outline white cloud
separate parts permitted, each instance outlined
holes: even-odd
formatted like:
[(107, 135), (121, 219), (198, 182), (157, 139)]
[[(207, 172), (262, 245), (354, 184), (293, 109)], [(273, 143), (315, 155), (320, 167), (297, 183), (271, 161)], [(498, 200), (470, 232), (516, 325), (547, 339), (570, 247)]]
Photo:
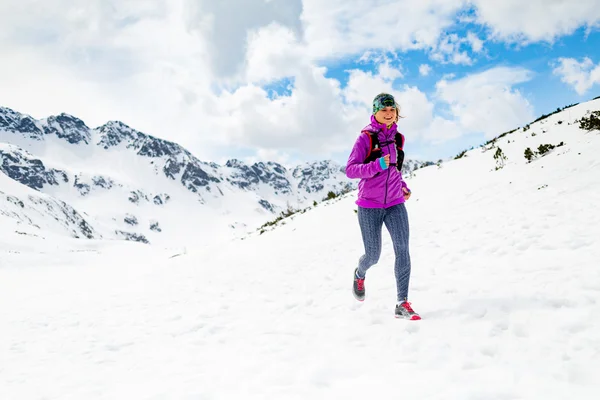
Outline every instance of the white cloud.
[(320, 0), (304, 0), (302, 18), (304, 26), (304, 36), (309, 49), (310, 56), (317, 59), (328, 58), (336, 58), (350, 54), (355, 54), (374, 48), (384, 50), (428, 49), (435, 46), (443, 31), (454, 24), (454, 16), (464, 5), (466, 1), (460, 0), (450, 2), (446, 0), (425, 0), (416, 2), (409, 0), (382, 1), (374, 2), (370, 1)]
[(461, 51), (461, 46), (468, 42), (466, 38), (461, 38), (456, 34), (449, 34), (443, 36), (432, 51), (430, 58), (441, 63), (446, 63), (470, 65), (474, 63), (466, 51)]
[(428, 142), (434, 145), (439, 145), (451, 140), (459, 138), (465, 134), (464, 128), (455, 120), (450, 120), (437, 116), (428, 124), (428, 125), (424, 131), (423, 137)]
[(221, 139), (229, 143), (265, 150), (281, 149), (281, 151), (310, 153), (324, 156), (340, 146), (339, 138), (347, 132), (347, 122), (348, 116), (341, 98), (338, 80), (324, 77), (325, 69), (311, 66), (299, 66), (295, 77), (291, 94), (270, 99), (266, 91), (260, 87), (252, 85), (245, 85), (230, 93), (223, 93), (216, 101), (218, 107), (215, 111), (215, 123), (220, 119)]
[(363, 53), (359, 58), (357, 62), (367, 64), (379, 64), (386, 63), (391, 64), (399, 61), (399, 56), (395, 53), (388, 53), (382, 50), (370, 49)]
[(484, 41), (480, 39), (477, 35), (472, 32), (468, 32), (466, 40), (470, 45), (473, 51), (473, 52), (478, 53), (482, 51), (483, 47)]
[(413, 141), (417, 139), (424, 138), (428, 128), (434, 119), (434, 103), (428, 98), (426, 94), (419, 90), (417, 87), (405, 85), (395, 98), (400, 106), (402, 119), (398, 121), (399, 130), (405, 132)]
[(303, 58), (303, 50), (298, 42), (294, 32), (287, 28), (274, 23), (249, 33), (248, 43), (246, 57), (246, 69), (245, 67), (246, 78), (248, 82), (269, 82), (278, 80), (285, 77), (294, 76), (299, 65), (307, 65), (307, 60)]
[(596, 84), (600, 84), (600, 63), (595, 66), (593, 62), (589, 57), (584, 57), (581, 62), (573, 58), (558, 58), (558, 64), (553, 70), (553, 74), (560, 76), (562, 81), (572, 86), (579, 95), (585, 94), (590, 88)]
[(371, 112), (372, 108), (372, 100), (378, 93), (385, 92), (391, 93), (393, 90), (393, 80), (380, 75), (358, 69), (348, 70), (349, 78), (347, 84), (342, 93), (347, 104), (351, 104), (363, 108), (364, 114), (363, 119), (367, 117)]
[(393, 67), (388, 63), (383, 63), (378, 65), (378, 74), (381, 78), (389, 81), (393, 81), (400, 78), (405, 77), (402, 71), (401, 66), (397, 67)]
[(454, 81), (442, 80), (437, 83), (437, 100), (448, 104), (450, 111), (465, 133), (482, 132), (488, 139), (503, 132), (511, 129), (533, 118), (532, 106), (514, 86), (532, 79), (532, 73), (528, 70), (520, 68), (496, 67), (483, 72), (471, 75)]
[(421, 76), (428, 76), (429, 74), (432, 70), (431, 66), (426, 64), (421, 64), (419, 67), (419, 72)]
[(467, 65), (472, 65), (474, 61), (465, 48), (470, 48), (473, 53), (479, 53), (483, 51), (484, 40), (480, 39), (475, 33), (469, 31), (465, 37), (460, 37), (457, 33), (446, 34), (441, 36), (437, 45), (432, 48), (430, 58), (433, 60), (443, 63), (447, 63)]
[[(199, 29), (208, 46), (210, 57), (207, 61), (214, 76), (223, 79), (235, 80), (237, 76), (243, 74), (243, 64), (248, 41), (262, 40), (262, 45), (268, 45), (263, 38), (248, 38), (264, 27), (271, 25), (278, 27), (273, 30), (262, 32), (268, 38), (277, 40), (279, 46), (282, 40), (288, 40), (292, 37), (300, 37), (302, 33), (302, 24), (300, 18), (302, 10), (302, 0), (269, 1), (261, 0), (177, 0), (184, 2), (187, 8), (186, 12), (192, 24), (200, 21)], [(275, 32), (284, 33), (285, 38), (281, 40), (271, 34)], [(211, 21), (209, 25), (201, 22), (207, 18)], [(260, 51), (255, 46), (254, 51)]]
[(531, 0), (527, 1), (515, 0), (469, 0), (476, 8), (477, 22), (487, 25), (490, 29), (492, 38), (504, 41), (512, 41), (525, 44), (540, 41), (552, 42), (559, 36), (572, 34), (575, 30), (583, 26), (590, 28), (600, 26), (600, 8), (598, 0), (579, 0), (575, 2), (568, 0)]

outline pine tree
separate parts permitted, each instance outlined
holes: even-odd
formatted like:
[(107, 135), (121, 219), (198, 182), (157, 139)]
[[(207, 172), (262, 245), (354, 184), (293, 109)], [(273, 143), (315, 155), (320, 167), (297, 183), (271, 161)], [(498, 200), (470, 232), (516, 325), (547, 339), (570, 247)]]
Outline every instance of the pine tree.
[(504, 167), (505, 166), (505, 162), (507, 158), (500, 147), (498, 147), (495, 154), (494, 153), (494, 158), (496, 161), (496, 170), (498, 170)]
[(594, 130), (600, 130), (600, 111), (593, 111), (589, 117), (583, 117), (581, 118), (579, 127), (582, 129), (589, 131)]

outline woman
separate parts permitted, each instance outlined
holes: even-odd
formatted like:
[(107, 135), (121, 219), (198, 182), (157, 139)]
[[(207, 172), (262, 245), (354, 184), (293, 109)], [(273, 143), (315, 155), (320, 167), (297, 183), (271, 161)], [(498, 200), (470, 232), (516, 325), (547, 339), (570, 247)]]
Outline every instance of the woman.
[(411, 192), (401, 175), (401, 168), (404, 157), (403, 146), (405, 137), (397, 131), (397, 122), (399, 118), (399, 107), (392, 95), (382, 92), (374, 98), (371, 123), (362, 130), (354, 145), (346, 166), (346, 174), (350, 179), (361, 178), (358, 187), (358, 216), (365, 252), (360, 258), (354, 273), (353, 294), (360, 302), (365, 300), (365, 278), (367, 270), (378, 262), (381, 252), (382, 227), (384, 223), (391, 236), (395, 253), (395, 274), (397, 290), (396, 318), (419, 320), (420, 316), (413, 310), (407, 299), (411, 268), (409, 249), (409, 227), (407, 211), (404, 202), (410, 198)]

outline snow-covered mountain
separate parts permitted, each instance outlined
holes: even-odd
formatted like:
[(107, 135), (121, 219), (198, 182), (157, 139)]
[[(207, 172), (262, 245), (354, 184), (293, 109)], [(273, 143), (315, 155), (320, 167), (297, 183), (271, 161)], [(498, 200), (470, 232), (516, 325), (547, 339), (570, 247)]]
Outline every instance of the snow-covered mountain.
[(66, 113), (39, 120), (7, 108), (0, 108), (0, 171), (16, 181), (66, 204), (85, 215), (86, 222), (105, 238), (123, 238), (148, 242), (188, 239), (197, 240), (207, 239), (235, 229), (241, 230), (266, 221), (284, 211), (301, 208), (325, 198), (330, 191), (339, 194), (354, 189), (357, 182), (345, 178), (344, 167), (331, 161), (307, 163), (291, 168), (272, 162), (261, 162), (250, 165), (234, 158), (222, 166), (215, 163), (202, 162), (180, 145), (145, 134), (117, 121), (111, 121), (95, 129), (90, 128), (81, 120)]

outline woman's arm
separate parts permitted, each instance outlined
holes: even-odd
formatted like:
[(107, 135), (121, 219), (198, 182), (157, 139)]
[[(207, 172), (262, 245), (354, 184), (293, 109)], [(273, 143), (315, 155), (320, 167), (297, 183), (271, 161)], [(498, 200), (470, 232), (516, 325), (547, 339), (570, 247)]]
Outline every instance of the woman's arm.
[(352, 179), (357, 178), (371, 178), (377, 173), (383, 170), (380, 160), (378, 159), (369, 163), (365, 164), (364, 161), (367, 157), (370, 148), (370, 144), (368, 134), (361, 133), (355, 142), (346, 166), (346, 173), (347, 177)]

